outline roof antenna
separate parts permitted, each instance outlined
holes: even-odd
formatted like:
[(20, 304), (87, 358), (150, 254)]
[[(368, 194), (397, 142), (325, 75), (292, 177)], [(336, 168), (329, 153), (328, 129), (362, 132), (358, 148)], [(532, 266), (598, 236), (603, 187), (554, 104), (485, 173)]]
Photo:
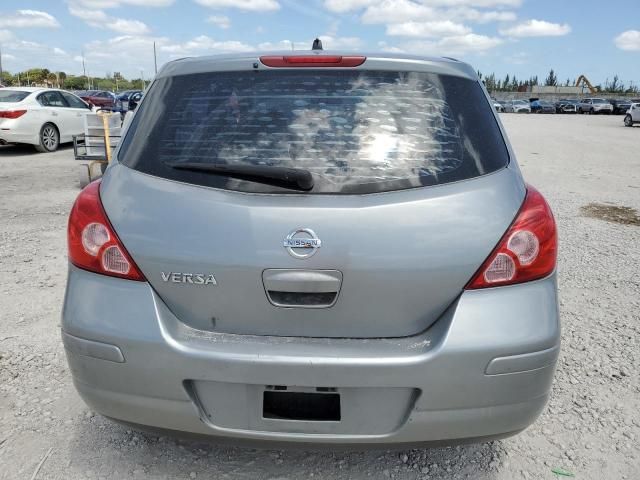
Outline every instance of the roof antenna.
[(323, 50), (323, 48), (321, 40), (318, 38), (317, 38), (313, 41), (312, 50)]

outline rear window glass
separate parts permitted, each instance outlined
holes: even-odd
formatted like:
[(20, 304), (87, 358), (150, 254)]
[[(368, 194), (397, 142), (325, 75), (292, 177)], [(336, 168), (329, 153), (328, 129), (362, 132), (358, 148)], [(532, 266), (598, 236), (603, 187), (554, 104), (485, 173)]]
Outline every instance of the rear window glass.
[(156, 80), (136, 115), (118, 153), (120, 162), (139, 171), (169, 179), (231, 190), (260, 193), (292, 192), (284, 188), (216, 175), (173, 169), (166, 163), (193, 162), (232, 165), (253, 165), (301, 168), (311, 172), (315, 184), (309, 194), (372, 193), (441, 184), (476, 177), (504, 167), (508, 162), (508, 153), (490, 105), (478, 83), (464, 78), (417, 72), (349, 70), (280, 70), (193, 74)]
[(0, 102), (7, 103), (15, 102), (19, 102), (25, 99), (30, 93), (30, 92), (19, 91), (11, 90), (4, 88), (0, 90)]

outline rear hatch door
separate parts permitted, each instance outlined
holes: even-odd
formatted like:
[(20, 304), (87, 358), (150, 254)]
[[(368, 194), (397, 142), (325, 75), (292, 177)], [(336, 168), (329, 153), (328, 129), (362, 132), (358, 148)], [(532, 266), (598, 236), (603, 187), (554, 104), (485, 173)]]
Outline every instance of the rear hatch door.
[[(408, 336), (426, 329), (453, 303), (508, 227), (525, 196), (518, 170), (506, 168), (509, 155), (489, 102), (477, 82), (469, 78), (419, 72), (354, 70), (337, 72), (288, 70), (284, 71), (205, 73), (158, 79), (139, 108), (118, 155), (120, 163), (107, 171), (100, 191), (106, 211), (122, 241), (159, 296), (182, 322), (199, 329), (238, 334), (292, 336), (377, 338)], [(235, 165), (273, 165), (308, 169), (316, 184), (306, 193), (254, 181), (170, 168), (174, 162), (196, 162)]]

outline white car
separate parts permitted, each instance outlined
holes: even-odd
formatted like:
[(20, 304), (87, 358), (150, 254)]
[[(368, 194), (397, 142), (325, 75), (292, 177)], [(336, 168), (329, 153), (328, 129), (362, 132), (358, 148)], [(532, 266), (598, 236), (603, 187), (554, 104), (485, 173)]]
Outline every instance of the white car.
[(584, 98), (578, 105), (578, 113), (597, 114), (603, 113), (608, 114), (613, 113), (613, 106), (608, 100), (600, 98)]
[(504, 106), (505, 112), (518, 113), (531, 113), (531, 107), (529, 102), (524, 100), (511, 100), (506, 102), (505, 102)]
[(84, 131), (84, 116), (91, 111), (91, 106), (76, 96), (68, 92), (58, 89), (27, 87), (6, 87), (0, 90), (0, 145), (12, 143), (34, 145), (39, 152), (53, 152), (63, 143), (72, 141), (74, 135), (81, 135)]
[(632, 127), (636, 123), (640, 123), (640, 103), (632, 103), (630, 109), (626, 113), (624, 120), (625, 126)]

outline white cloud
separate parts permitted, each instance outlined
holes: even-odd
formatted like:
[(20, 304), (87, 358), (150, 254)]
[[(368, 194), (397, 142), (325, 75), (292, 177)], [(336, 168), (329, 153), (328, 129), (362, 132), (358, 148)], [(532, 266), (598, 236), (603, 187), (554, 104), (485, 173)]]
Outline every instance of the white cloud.
[(36, 42), (18, 39), (13, 39), (8, 42), (3, 44), (3, 59), (11, 60), (10, 65), (4, 65), (4, 68), (13, 72), (27, 70), (25, 69), (40, 67), (48, 68), (53, 71), (61, 70), (65, 70), (69, 68), (71, 59), (67, 52), (60, 48)]
[[(323, 44), (323, 48), (327, 50), (337, 50), (341, 49), (350, 50), (357, 50), (361, 48), (363, 44), (362, 40), (358, 37), (336, 37), (328, 35), (321, 35), (319, 37)], [(310, 48), (312, 44), (312, 41), (310, 41), (306, 44), (306, 48)]]
[(614, 39), (616, 46), (620, 49), (628, 51), (640, 51), (640, 31), (636, 30), (629, 30), (624, 32), (623, 32)]
[(327, 9), (333, 12), (338, 13), (343, 13), (351, 11), (360, 9), (376, 3), (375, 0), (325, 0), (324, 4)]
[(274, 42), (263, 42), (258, 45), (258, 50), (263, 51), (275, 51), (286, 50), (301, 49), (303, 42), (301, 41), (297, 42), (285, 39), (280, 41)]
[(427, 6), (418, 4), (412, 1), (406, 0), (384, 0), (375, 4), (369, 6), (365, 11), (362, 17), (363, 22), (369, 24), (378, 24), (399, 23), (403, 22), (430, 19), (435, 20), (437, 16), (435, 10)]
[(12, 14), (4, 14), (0, 15), (0, 28), (58, 28), (60, 25), (56, 18), (46, 12), (34, 10), (19, 10)]
[(82, 7), (90, 9), (104, 9), (115, 8), (127, 5), (146, 7), (166, 7), (172, 5), (175, 0), (74, 0), (74, 3)]
[[(363, 41), (358, 37), (340, 37), (329, 35), (320, 35), (318, 38), (322, 41), (324, 50), (360, 50), (363, 46)], [(258, 50), (292, 50), (292, 44), (294, 50), (309, 50), (314, 40), (310, 39), (293, 41), (287, 39), (275, 42), (263, 42), (257, 45)]]
[(6, 42), (14, 38), (14, 36), (12, 32), (8, 30), (0, 29), (0, 42)]
[(211, 8), (235, 8), (250, 11), (269, 11), (278, 10), (280, 7), (279, 3), (275, 0), (194, 0), (200, 5)]
[(119, 18), (108, 15), (102, 10), (95, 10), (80, 8), (75, 4), (69, 4), (69, 10), (70, 14), (81, 19), (94, 28), (109, 29), (122, 34), (141, 35), (149, 33), (150, 29), (146, 24), (140, 21), (136, 20)]
[(457, 7), (446, 11), (446, 14), (449, 18), (478, 23), (501, 22), (516, 21), (517, 16), (514, 12), (510, 11), (499, 10), (495, 11), (491, 10), (488, 11), (465, 7)]
[(505, 6), (512, 7), (517, 7), (522, 4), (522, 0), (422, 0), (422, 3), (428, 5), (442, 7), (462, 6), (475, 7), (488, 8)]
[(517, 7), (522, 4), (522, 0), (423, 0), (419, 1), (415, 0), (398, 2), (381, 0), (324, 0), (325, 8), (335, 13), (342, 13), (360, 10), (367, 7), (373, 11), (382, 10), (388, 10), (392, 4), (405, 11), (412, 9), (417, 12), (422, 9), (419, 7), (438, 8), (442, 8), (446, 9), (456, 7), (470, 8), (475, 7), (483, 8), (500, 7)]
[(70, 4), (69, 7), (69, 13), (74, 16), (81, 19), (90, 25), (99, 28), (107, 22), (110, 17), (102, 10), (95, 10), (80, 8), (74, 4)]
[(231, 22), (229, 18), (229, 17), (222, 15), (213, 15), (208, 17), (206, 21), (223, 29), (227, 29), (231, 26)]
[[(461, 4), (464, 2), (451, 2), (450, 7), (443, 8), (444, 1), (430, 3), (426, 2), (418, 3), (412, 0), (382, 0), (368, 6), (364, 11), (362, 18), (363, 23), (370, 24), (390, 24), (407, 22), (426, 21), (438, 22), (447, 20), (457, 23), (464, 21), (479, 23), (514, 21), (517, 17), (514, 12), (503, 10), (482, 10)], [(474, 2), (466, 2), (472, 4)]]
[(518, 52), (516, 53), (505, 57), (505, 61), (508, 63), (516, 65), (522, 65), (527, 63), (530, 61), (529, 54), (525, 52)]
[(253, 50), (253, 47), (245, 43), (238, 41), (218, 41), (205, 35), (202, 35), (183, 43), (167, 43), (160, 46), (160, 51), (169, 53), (174, 57), (189, 55), (199, 55), (240, 52)]
[(148, 26), (142, 22), (137, 20), (130, 20), (118, 18), (114, 18), (112, 22), (111, 21), (107, 27), (108, 28), (119, 33), (128, 34), (144, 34), (149, 32)]
[(433, 37), (457, 35), (464, 35), (472, 32), (469, 28), (461, 24), (447, 20), (443, 21), (411, 22), (407, 22), (395, 24), (391, 24), (387, 26), (387, 35), (397, 36), (418, 37)]
[(396, 46), (383, 47), (384, 51), (410, 53), (424, 55), (424, 54), (459, 56), (471, 53), (483, 53), (499, 45), (503, 42), (500, 38), (469, 33), (464, 35), (452, 36), (446, 37), (436, 41), (426, 40), (415, 40)]
[(562, 36), (571, 32), (571, 27), (567, 24), (561, 24), (553, 23), (541, 20), (532, 19), (518, 24), (512, 27), (501, 29), (500, 32), (503, 35), (516, 38), (525, 37), (556, 36)]
[(501, 44), (502, 40), (498, 38), (470, 33), (465, 35), (448, 37), (444, 38), (437, 42), (439, 47), (443, 51), (455, 54), (464, 54), (470, 52), (480, 52), (488, 50)]

